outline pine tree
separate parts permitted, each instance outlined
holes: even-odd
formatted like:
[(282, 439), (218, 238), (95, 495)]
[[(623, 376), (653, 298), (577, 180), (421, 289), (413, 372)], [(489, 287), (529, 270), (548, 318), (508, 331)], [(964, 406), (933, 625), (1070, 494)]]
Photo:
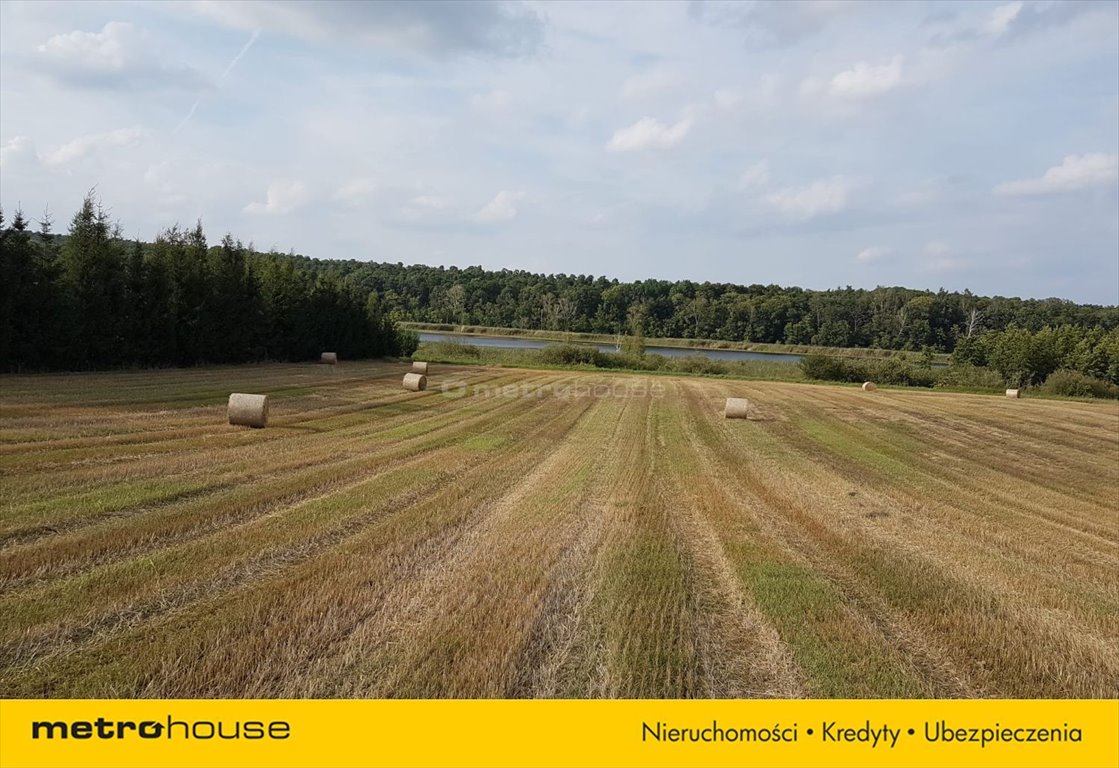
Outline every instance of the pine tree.
[(102, 365), (115, 365), (125, 361), (122, 319), (124, 312), (124, 268), (118, 239), (109, 222), (108, 215), (90, 192), (83, 201), (81, 208), (72, 220), (69, 235), (61, 251), (62, 277), (74, 311), (68, 355), (76, 368), (84, 368)]

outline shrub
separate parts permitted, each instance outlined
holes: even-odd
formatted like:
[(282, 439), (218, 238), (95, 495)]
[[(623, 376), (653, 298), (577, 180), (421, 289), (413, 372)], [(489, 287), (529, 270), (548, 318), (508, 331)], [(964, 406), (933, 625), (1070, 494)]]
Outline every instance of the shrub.
[(571, 344), (561, 344), (557, 345), (549, 345), (540, 351), (540, 360), (546, 364), (553, 365), (589, 365), (597, 367), (619, 367), (607, 358), (606, 354), (593, 347)]
[(1050, 374), (1041, 387), (1042, 391), (1056, 395), (1076, 397), (1089, 397), (1119, 399), (1119, 386), (1104, 380), (1075, 371), (1066, 369), (1062, 369)]
[(430, 342), (425, 345), (425, 353), (428, 357), (447, 359), (480, 358), (482, 351), (479, 347), (453, 340), (438, 342)]
[(845, 359), (837, 357), (816, 354), (806, 356), (800, 364), (807, 378), (821, 380), (852, 382), (871, 381), (878, 383), (925, 387), (934, 387), (939, 377), (938, 373), (931, 369), (920, 367), (899, 357), (858, 359)]
[(673, 370), (672, 365), (672, 359), (666, 356), (658, 354), (643, 354), (640, 358), (636, 359), (625, 357), (627, 367), (631, 365), (639, 370), (655, 371), (660, 370)]
[(1048, 327), (1034, 334), (1023, 328), (1009, 328), (993, 335), (987, 341), (989, 349), (989, 366), (1002, 374), (1009, 386), (1027, 386), (1039, 384), (1058, 367), (1059, 359), (1056, 348), (1054, 331)]
[(852, 371), (850, 365), (842, 359), (837, 357), (818, 354), (811, 354), (804, 357), (800, 365), (806, 377), (812, 379), (830, 381), (858, 381), (860, 377), (857, 372)]
[(396, 333), (396, 355), (403, 357), (410, 357), (419, 346), (419, 337), (417, 333), (408, 329), (397, 328)]
[[(618, 368), (622, 369), (626, 368), (635, 367), (632, 360), (623, 354), (604, 352), (596, 349), (592, 349), (592, 355), (593, 365), (602, 368)], [(640, 359), (636, 362), (640, 363)]]
[(669, 370), (686, 373), (699, 374), (726, 375), (730, 369), (726, 363), (701, 355), (688, 355), (670, 359), (667, 366)]
[(975, 337), (964, 337), (957, 340), (955, 348), (951, 355), (951, 362), (953, 366), (962, 366), (969, 365), (973, 367), (986, 367), (988, 360), (988, 349), (986, 341), (987, 336), (977, 336)]
[(639, 358), (645, 355), (645, 340), (643, 335), (637, 334), (635, 335), (627, 335), (622, 341), (622, 351), (627, 357)]
[(940, 378), (936, 385), (938, 387), (970, 388), (997, 391), (1005, 389), (1006, 383), (1002, 376), (989, 368), (967, 364), (953, 364), (941, 374)]
[(871, 359), (855, 361), (848, 363), (852, 370), (862, 373), (854, 381), (868, 380), (880, 383), (922, 387), (933, 387), (938, 379), (938, 374), (930, 368), (925, 368), (897, 357), (892, 357), (883, 359)]

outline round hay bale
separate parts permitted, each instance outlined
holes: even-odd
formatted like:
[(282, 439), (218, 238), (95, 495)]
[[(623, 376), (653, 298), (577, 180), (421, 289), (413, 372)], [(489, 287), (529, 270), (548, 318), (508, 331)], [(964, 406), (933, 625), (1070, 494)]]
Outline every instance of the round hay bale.
[(878, 388), (875, 383), (869, 381), (863, 383), (861, 387), (863, 391), (874, 391)]
[(749, 400), (744, 398), (727, 398), (725, 403), (724, 416), (727, 419), (735, 419), (748, 418)]
[(264, 395), (237, 393), (232, 393), (229, 398), (228, 405), (228, 424), (262, 428), (266, 426), (268, 417), (268, 396)]
[(413, 361), (412, 366), (411, 372), (426, 375), (429, 371), (429, 363), (417, 361)]
[(1020, 398), (1020, 389), (1006, 389), (1006, 397), (1016, 399)]
[(322, 352), (320, 359), (320, 363), (325, 364), (333, 365), (337, 364), (338, 360), (337, 353), (333, 352)]
[(422, 391), (426, 389), (427, 383), (427, 379), (424, 375), (416, 373), (409, 373), (404, 376), (403, 383), (404, 389), (411, 391)]

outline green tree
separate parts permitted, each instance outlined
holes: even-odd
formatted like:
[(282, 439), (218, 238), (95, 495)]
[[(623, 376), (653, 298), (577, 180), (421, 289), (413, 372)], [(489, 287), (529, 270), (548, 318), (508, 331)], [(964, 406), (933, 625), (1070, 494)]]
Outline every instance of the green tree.
[(0, 367), (7, 370), (23, 365), (33, 368), (40, 367), (44, 362), (41, 347), (45, 340), (41, 337), (42, 331), (37, 322), (41, 317), (41, 306), (37, 303), (44, 297), (43, 284), (47, 277), (41, 268), (28, 228), (28, 223), (21, 210), (17, 209), (10, 226), (5, 229), (3, 214), (0, 210)]
[(227, 233), (218, 248), (210, 250), (206, 273), (209, 289), (206, 294), (204, 318), (206, 325), (205, 335), (212, 345), (205, 359), (215, 362), (230, 362), (258, 357), (257, 331), (261, 311), (258, 288), (246, 262), (244, 245)]
[(127, 315), (125, 304), (124, 272), (119, 233), (110, 225), (108, 214), (90, 192), (84, 199), (81, 207), (72, 220), (67, 239), (61, 249), (61, 264), (64, 289), (70, 297), (73, 309), (71, 341), (68, 352), (73, 365), (78, 368), (118, 364), (126, 360), (124, 319)]

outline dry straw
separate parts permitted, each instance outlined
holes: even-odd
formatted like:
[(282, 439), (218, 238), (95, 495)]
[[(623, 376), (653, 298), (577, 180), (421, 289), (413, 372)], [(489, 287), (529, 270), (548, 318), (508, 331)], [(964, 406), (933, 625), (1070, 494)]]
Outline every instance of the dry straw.
[(324, 364), (334, 365), (338, 363), (338, 358), (337, 353), (333, 352), (323, 352), (320, 358), (320, 362)]
[(874, 391), (878, 388), (875, 383), (869, 381), (862, 384), (862, 391)]
[(748, 418), (749, 400), (744, 398), (727, 398), (725, 406), (724, 415), (726, 419), (735, 419)]
[(1020, 396), (1020, 389), (1006, 389), (1006, 397), (1011, 398), (1018, 399)]
[(429, 363), (417, 361), (413, 361), (411, 369), (413, 373), (424, 374), (428, 374)]
[(426, 389), (427, 383), (427, 379), (424, 375), (416, 373), (409, 373), (404, 376), (403, 383), (404, 389), (411, 391), (422, 391)]
[(257, 428), (262, 428), (266, 426), (268, 417), (268, 395), (263, 395), (236, 393), (232, 393), (229, 398), (228, 405), (228, 420), (231, 425), (239, 425)]

